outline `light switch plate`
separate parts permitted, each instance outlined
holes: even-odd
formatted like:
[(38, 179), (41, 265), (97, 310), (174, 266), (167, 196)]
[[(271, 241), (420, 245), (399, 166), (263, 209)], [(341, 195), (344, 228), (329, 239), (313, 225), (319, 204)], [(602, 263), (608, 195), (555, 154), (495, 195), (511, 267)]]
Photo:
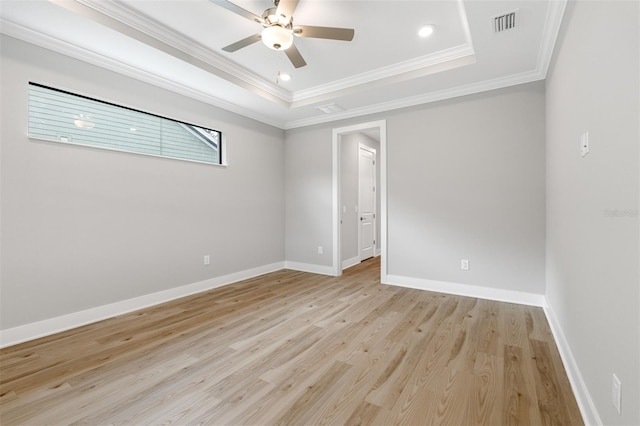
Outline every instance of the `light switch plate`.
[(589, 144), (589, 131), (585, 132), (581, 135), (581, 143), (580, 147), (581, 157), (585, 157), (589, 152), (590, 151)]

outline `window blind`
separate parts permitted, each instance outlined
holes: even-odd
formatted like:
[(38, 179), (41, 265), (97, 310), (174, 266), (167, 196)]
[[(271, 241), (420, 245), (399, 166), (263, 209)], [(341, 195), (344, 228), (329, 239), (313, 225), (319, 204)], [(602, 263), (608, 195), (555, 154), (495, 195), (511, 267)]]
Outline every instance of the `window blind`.
[(83, 145), (99, 148), (221, 165), (221, 132), (97, 100), (36, 84), (29, 83), (29, 116), (28, 125), (29, 137), (34, 138)]

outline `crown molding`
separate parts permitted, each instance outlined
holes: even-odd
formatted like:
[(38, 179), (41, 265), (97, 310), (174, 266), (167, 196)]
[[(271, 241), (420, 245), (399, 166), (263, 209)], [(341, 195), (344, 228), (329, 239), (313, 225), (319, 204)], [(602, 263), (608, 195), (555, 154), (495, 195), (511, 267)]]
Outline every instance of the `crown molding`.
[[(314, 87), (293, 92), (292, 100), (293, 106), (305, 105), (326, 99), (330, 94), (336, 97), (346, 94), (341, 92), (360, 86), (365, 86), (369, 83), (378, 82), (385, 84), (391, 84), (405, 79), (402, 75), (412, 74), (411, 78), (433, 73), (432, 67), (475, 55), (465, 8), (462, 0), (456, 0), (461, 27), (464, 35), (464, 43), (447, 49), (380, 68)], [(415, 71), (421, 71), (419, 76)]]
[(291, 129), (326, 123), (341, 120), (373, 114), (454, 98), (531, 82), (545, 79), (544, 76), (536, 70), (525, 72), (476, 83), (456, 87), (448, 89), (376, 104), (368, 105), (364, 107), (351, 109), (343, 112), (333, 114), (286, 122), (284, 129)]
[(49, 2), (65, 9), (70, 12), (90, 20), (113, 30), (132, 39), (149, 46), (159, 51), (214, 75), (264, 98), (285, 107), (290, 107), (289, 102), (271, 93), (249, 83), (236, 76), (225, 71), (220, 68), (215, 64), (207, 62), (207, 58), (202, 59), (188, 53), (148, 34), (133, 27), (115, 18), (101, 12), (76, 0), (49, 0)]
[(537, 59), (537, 70), (546, 78), (553, 54), (562, 21), (568, 0), (552, 0), (549, 4), (545, 21), (545, 26), (543, 31), (543, 35)]
[(139, 68), (130, 65), (98, 53), (32, 29), (0, 17), (0, 33), (82, 61), (168, 90), (206, 103), (211, 105), (278, 128), (283, 129), (284, 123), (270, 118), (232, 103), (202, 92), (196, 88), (190, 87)]
[(436, 52), (432, 54), (387, 66), (311, 88), (297, 91), (293, 93), (293, 107), (304, 105), (316, 102), (323, 98), (342, 96), (344, 92), (359, 86), (366, 86), (370, 83), (377, 82), (384, 84), (390, 84), (404, 80), (403, 76), (410, 74), (412, 78), (418, 77), (415, 73), (419, 72), (420, 76), (433, 73), (433, 67), (455, 61), (462, 58), (473, 56), (475, 52), (466, 42), (465, 44)]
[[(112, 19), (125, 26), (124, 28), (115, 28), (107, 23), (110, 27), (144, 43), (151, 44), (133, 32), (127, 30), (126, 26), (158, 41), (180, 51), (181, 54), (191, 56), (224, 73), (216, 75), (238, 85), (234, 79), (227, 78), (225, 74), (250, 85), (247, 89), (256, 88), (278, 98), (290, 108), (295, 108), (345, 95), (370, 86), (372, 82), (379, 85), (390, 84), (410, 78), (414, 78), (436, 72), (434, 68), (449, 62), (474, 55), (468, 22), (462, 0), (456, 0), (461, 25), (465, 39), (463, 44), (427, 55), (373, 70), (326, 84), (293, 92), (288, 91), (279, 86), (268, 81), (192, 39), (182, 36), (165, 25), (158, 22), (121, 2), (112, 0), (49, 0), (63, 6), (76, 3)], [(179, 56), (152, 42), (152, 46), (173, 56)], [(92, 19), (97, 19), (79, 11), (75, 13), (80, 13)], [(211, 72), (210, 68), (205, 70)], [(444, 70), (440, 68), (436, 71)]]
[[(551, 0), (549, 4), (535, 70), (443, 90), (352, 109), (343, 112), (289, 121), (275, 120), (262, 114), (208, 94), (204, 94), (197, 89), (114, 59), (13, 22), (0, 17), (0, 32), (42, 47), (169, 90), (266, 124), (282, 129), (292, 129), (384, 112), (481, 92), (545, 79), (548, 71), (567, 2), (567, 0)], [(302, 103), (309, 104), (308, 100), (323, 98), (322, 90), (334, 90), (329, 94), (335, 98), (350, 90), (359, 90), (354, 86), (350, 89), (346, 88), (348, 83), (359, 85), (385, 84), (385, 73), (395, 73), (393, 78), (405, 78), (413, 72), (421, 72), (417, 62), (427, 63), (432, 62), (431, 67), (446, 66), (448, 54), (450, 59), (456, 54), (462, 56), (458, 60), (471, 57), (465, 53), (474, 52), (462, 0), (457, 0), (468, 43), (438, 55), (427, 56), (395, 66), (373, 71), (342, 81), (292, 94), (280, 89), (289, 94), (289, 100), (283, 103), (290, 107), (294, 96), (311, 96)], [(174, 38), (166, 39), (167, 31), (162, 25), (155, 23), (140, 24), (136, 22), (139, 27), (129, 27), (134, 31), (143, 32), (146, 37), (158, 37), (158, 42), (165, 44), (172, 49), (182, 50), (187, 39), (178, 40)], [(117, 13), (131, 13), (119, 3), (112, 1), (102, 3), (95, 0), (71, 0), (72, 3), (87, 7), (88, 3), (105, 10), (104, 3), (113, 6), (109, 11), (115, 16), (107, 18), (119, 20)], [(238, 65), (223, 58), (221, 62), (208, 65), (212, 67), (230, 67), (222, 73), (234, 74), (239, 69)], [(188, 51), (196, 51), (199, 56), (203, 46), (190, 45)], [(207, 52), (209, 60), (214, 61), (216, 53)], [(379, 78), (366, 84), (366, 78)], [(70, 0), (51, 0), (57, 3)], [(144, 20), (144, 17), (137, 16), (136, 19)], [(96, 9), (94, 13), (104, 13)], [(280, 96), (278, 104), (283, 102)], [(404, 72), (402, 66), (408, 67)], [(246, 82), (240, 85), (245, 88)], [(149, 30), (153, 35), (145, 33)]]
[(134, 29), (163, 42), (175, 48), (208, 64), (278, 98), (287, 103), (291, 102), (291, 93), (279, 86), (264, 79), (256, 74), (221, 55), (207, 48), (197, 41), (182, 35), (122, 2), (110, 0), (73, 0)]
[[(320, 116), (286, 122), (284, 129), (291, 129), (326, 123), (404, 108), (497, 89), (542, 80), (546, 78), (566, 6), (568, 0), (551, 0), (547, 10), (542, 39), (535, 70), (528, 71), (512, 75), (470, 84), (444, 90), (371, 105), (325, 116)], [(464, 21), (467, 35), (471, 41), (464, 5), (460, 2), (461, 17)]]

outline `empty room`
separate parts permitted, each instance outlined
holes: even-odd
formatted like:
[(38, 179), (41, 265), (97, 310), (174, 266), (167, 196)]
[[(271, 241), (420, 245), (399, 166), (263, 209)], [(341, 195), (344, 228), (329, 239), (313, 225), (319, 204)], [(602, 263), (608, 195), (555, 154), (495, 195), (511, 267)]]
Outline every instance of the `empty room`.
[(0, 425), (132, 424), (330, 425), (640, 425), (640, 2), (635, 0), (1, 0), (0, 11)]

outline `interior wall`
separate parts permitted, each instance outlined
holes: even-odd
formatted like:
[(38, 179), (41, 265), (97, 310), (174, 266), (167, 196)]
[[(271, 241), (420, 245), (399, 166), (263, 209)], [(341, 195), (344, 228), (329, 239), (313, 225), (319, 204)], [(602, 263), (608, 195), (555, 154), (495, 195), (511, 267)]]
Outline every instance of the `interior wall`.
[[(286, 261), (331, 268), (333, 254), (332, 227), (332, 128), (328, 126), (289, 130), (285, 132), (285, 151), (284, 156), (285, 178), (285, 255)], [(323, 254), (318, 253), (317, 247), (323, 247)]]
[[(1, 69), (1, 227), (2, 233), (0, 322), (3, 330), (21, 325), (262, 266), (284, 261), (284, 174), (283, 131), (165, 90), (8, 37), (3, 37)], [(222, 131), (227, 141), (225, 148), (229, 167), (222, 167), (32, 140), (27, 137), (27, 85), (30, 80)], [(204, 267), (203, 256), (211, 255), (211, 265)]]
[[(544, 163), (544, 83), (537, 82), (396, 111), (329, 124), (285, 131), (287, 260), (331, 265), (331, 255), (327, 249), (323, 257), (315, 254), (314, 248), (321, 243), (330, 248), (331, 234), (331, 129), (382, 118), (387, 119), (388, 231), (388, 274), (393, 275), (544, 294), (544, 232), (545, 226)], [(459, 264), (462, 257), (471, 261), (470, 271), (462, 271)], [(307, 212), (318, 213), (308, 217)]]
[[(546, 93), (547, 149), (547, 299), (567, 340), (587, 389), (603, 424), (612, 425), (640, 425), (640, 263), (638, 211), (639, 207), (640, 69), (639, 3), (624, 1), (579, 1), (568, 4), (547, 83)], [(611, 401), (613, 373), (622, 381), (622, 415), (617, 414)], [(590, 152), (582, 159), (579, 146), (582, 133), (589, 131)]]
[[(341, 192), (341, 203), (344, 208), (341, 212), (341, 257), (343, 262), (359, 256), (358, 249), (358, 237), (359, 215), (356, 209), (359, 203), (358, 197), (359, 189), (359, 174), (358, 170), (359, 152), (359, 143), (376, 150), (376, 159), (380, 154), (380, 143), (373, 139), (361, 133), (353, 133), (342, 136), (340, 142), (341, 154), (340, 158), (341, 170), (340, 176)], [(380, 250), (380, 216), (378, 212), (376, 223), (376, 253)], [(376, 188), (380, 189), (380, 162), (379, 159), (376, 163)], [(376, 211), (380, 212), (380, 196), (376, 196)]]

